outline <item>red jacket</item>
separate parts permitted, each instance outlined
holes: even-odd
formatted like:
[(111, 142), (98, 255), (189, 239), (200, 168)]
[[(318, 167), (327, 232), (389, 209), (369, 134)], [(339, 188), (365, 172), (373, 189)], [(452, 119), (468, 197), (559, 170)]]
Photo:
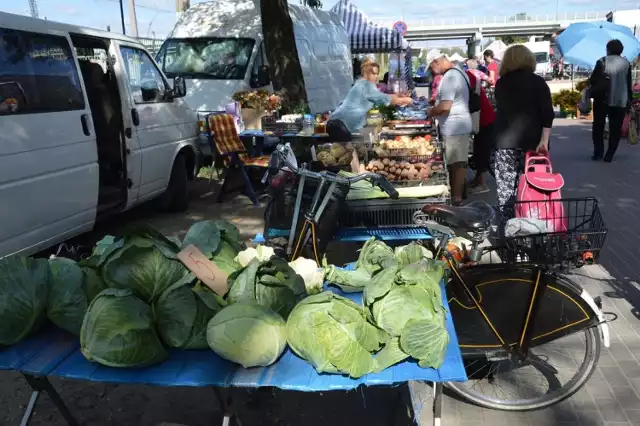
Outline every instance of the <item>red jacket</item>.
[[(487, 96), (485, 90), (481, 86), (480, 101), (480, 120), (479, 124), (481, 128), (485, 127), (493, 123), (495, 119), (495, 112), (492, 105)], [(467, 70), (466, 72), (469, 79), (472, 90), (475, 90), (476, 84), (476, 78), (471, 72)]]

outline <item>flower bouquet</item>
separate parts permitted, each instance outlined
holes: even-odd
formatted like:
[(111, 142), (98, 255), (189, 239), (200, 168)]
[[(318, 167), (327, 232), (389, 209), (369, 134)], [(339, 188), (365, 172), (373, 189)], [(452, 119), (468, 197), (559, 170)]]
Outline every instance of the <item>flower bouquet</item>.
[(261, 119), (269, 113), (276, 111), (281, 108), (282, 102), (281, 97), (274, 93), (270, 94), (267, 90), (261, 89), (256, 90), (244, 91), (237, 92), (232, 96), (233, 100), (239, 102), (241, 107), (241, 114), (246, 129), (256, 129), (260, 130), (262, 128)]

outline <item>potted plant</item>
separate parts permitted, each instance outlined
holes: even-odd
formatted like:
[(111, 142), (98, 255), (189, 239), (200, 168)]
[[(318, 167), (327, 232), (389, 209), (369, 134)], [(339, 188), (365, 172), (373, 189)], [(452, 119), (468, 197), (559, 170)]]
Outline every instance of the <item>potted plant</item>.
[(575, 90), (569, 90), (563, 89), (557, 93), (553, 94), (552, 99), (553, 104), (560, 107), (560, 111), (562, 116), (569, 117), (575, 117), (577, 110), (577, 106), (581, 99), (581, 93)]
[(262, 127), (261, 118), (281, 108), (281, 97), (274, 93), (270, 93), (262, 88), (257, 90), (253, 90), (236, 92), (232, 97), (234, 101), (240, 102), (242, 119), (247, 129), (256, 129), (260, 130)]

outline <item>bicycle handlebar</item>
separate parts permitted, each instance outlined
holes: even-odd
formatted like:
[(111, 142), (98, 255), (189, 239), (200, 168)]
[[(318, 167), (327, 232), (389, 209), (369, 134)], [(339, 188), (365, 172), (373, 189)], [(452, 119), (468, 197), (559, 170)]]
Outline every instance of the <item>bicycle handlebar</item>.
[(334, 182), (341, 184), (350, 185), (363, 180), (369, 180), (372, 184), (377, 186), (391, 198), (396, 200), (399, 196), (399, 193), (385, 177), (376, 173), (369, 172), (363, 173), (353, 177), (346, 177), (325, 171), (321, 172), (314, 172), (304, 168), (299, 168), (291, 163), (286, 156), (291, 151), (290, 147), (279, 144), (276, 149), (271, 155), (269, 162), (269, 175), (276, 175), (281, 168), (286, 167), (295, 174), (316, 179), (324, 179), (325, 181)]

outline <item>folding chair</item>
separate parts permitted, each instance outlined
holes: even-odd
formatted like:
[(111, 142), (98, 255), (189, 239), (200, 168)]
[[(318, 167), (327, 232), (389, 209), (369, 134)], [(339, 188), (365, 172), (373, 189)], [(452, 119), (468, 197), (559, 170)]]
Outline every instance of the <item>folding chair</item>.
[[(226, 192), (231, 192), (234, 190), (227, 187), (234, 181), (229, 177), (233, 177), (235, 173), (240, 173), (244, 181), (244, 189), (254, 205), (259, 206), (258, 199), (250, 178), (247, 172), (247, 168), (258, 168), (267, 170), (269, 162), (269, 156), (250, 157), (244, 145), (238, 135), (233, 116), (229, 114), (212, 114), (208, 116), (208, 122), (210, 130), (209, 140), (212, 152), (217, 153), (225, 168), (223, 176), (223, 184), (220, 192), (217, 198), (217, 202), (220, 202)], [(213, 171), (216, 167), (215, 160), (210, 177), (210, 185), (213, 175)]]

